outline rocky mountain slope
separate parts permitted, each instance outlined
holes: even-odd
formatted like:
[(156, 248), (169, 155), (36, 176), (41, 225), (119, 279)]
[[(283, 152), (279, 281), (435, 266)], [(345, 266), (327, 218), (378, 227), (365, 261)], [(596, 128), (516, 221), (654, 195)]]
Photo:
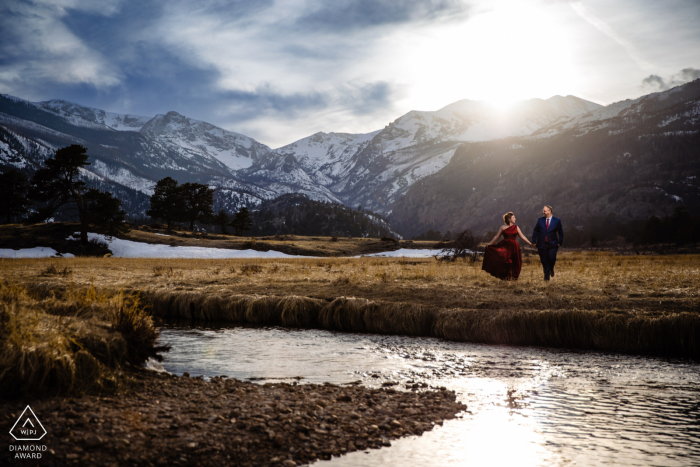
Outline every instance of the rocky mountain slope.
[[(93, 163), (87, 170), (97, 176), (150, 195), (156, 181), (166, 175), (181, 181), (196, 181), (217, 187), (217, 205), (233, 211), (242, 205), (252, 206), (285, 193), (302, 193), (317, 201), (341, 202), (351, 206), (363, 205), (382, 213), (390, 212), (390, 205), (416, 181), (439, 170), (449, 162), (460, 142), (531, 133), (545, 125), (586, 112), (599, 106), (571, 96), (522, 102), (506, 113), (480, 102), (461, 101), (434, 112), (411, 111), (381, 130), (365, 134), (318, 133), (274, 151), (251, 138), (172, 112), (152, 118), (112, 113), (59, 100), (34, 103), (3, 94), (0, 98), (0, 128), (27, 142), (27, 149), (0, 150), (0, 164), (28, 168), (35, 167), (55, 149), (73, 143), (85, 145)], [(9, 138), (0, 140), (9, 146)], [(34, 152), (42, 147), (42, 155)]]
[(436, 111), (411, 111), (379, 130), (365, 134), (319, 133), (274, 150), (248, 137), (172, 112), (151, 117), (117, 114), (58, 100), (35, 103), (0, 94), (0, 170), (13, 167), (30, 172), (60, 147), (75, 143), (86, 146), (92, 162), (84, 177), (150, 196), (155, 182), (168, 175), (181, 182), (195, 181), (215, 187), (215, 207), (233, 212), (244, 205), (253, 208), (287, 193), (300, 193), (315, 201), (341, 203), (355, 208), (359, 205), (386, 216), (403, 235), (414, 235), (431, 229), (456, 231), (465, 226), (483, 230), (497, 227), (499, 211), (518, 209), (529, 218), (535, 216), (544, 201), (568, 209), (570, 222), (580, 222), (594, 212), (613, 210), (626, 220), (661, 213), (680, 202), (692, 206), (695, 201), (694, 162), (700, 159), (696, 150), (699, 114), (697, 95), (698, 82), (604, 107), (572, 96), (532, 99), (503, 110), (477, 101), (462, 100)]
[(689, 211), (700, 212), (700, 79), (672, 90), (614, 104), (570, 119), (553, 123), (527, 136), (461, 144), (447, 166), (433, 175), (425, 178), (408, 189), (406, 195), (395, 203), (389, 221), (405, 235), (413, 235), (430, 229), (455, 231), (468, 227), (481, 232), (499, 228), (502, 213), (514, 210), (520, 224), (530, 229), (545, 203), (554, 206), (556, 215), (565, 220), (568, 226), (584, 225), (591, 216), (605, 216), (611, 213), (621, 222), (647, 218), (652, 215), (663, 217), (670, 214), (674, 207), (683, 204)]
[[(327, 188), (343, 202), (349, 205), (363, 205), (382, 213), (390, 212), (392, 204), (415, 182), (438, 171), (448, 164), (460, 143), (468, 141), (482, 141), (514, 136), (527, 135), (546, 126), (602, 108), (601, 106), (572, 96), (556, 96), (547, 100), (536, 99), (520, 102), (508, 109), (499, 109), (483, 102), (463, 100), (436, 111), (412, 111), (394, 121), (381, 130), (365, 134), (318, 133), (273, 151), (272, 157), (279, 161), (293, 156), (313, 181)], [(253, 174), (258, 169), (255, 165), (247, 170)]]

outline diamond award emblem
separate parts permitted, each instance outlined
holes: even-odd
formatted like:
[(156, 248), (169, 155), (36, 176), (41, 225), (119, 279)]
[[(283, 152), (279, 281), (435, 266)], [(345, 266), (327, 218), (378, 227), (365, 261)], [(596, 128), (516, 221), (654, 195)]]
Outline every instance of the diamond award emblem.
[(22, 413), (9, 432), (17, 441), (39, 441), (45, 436), (47, 432), (28, 404)]

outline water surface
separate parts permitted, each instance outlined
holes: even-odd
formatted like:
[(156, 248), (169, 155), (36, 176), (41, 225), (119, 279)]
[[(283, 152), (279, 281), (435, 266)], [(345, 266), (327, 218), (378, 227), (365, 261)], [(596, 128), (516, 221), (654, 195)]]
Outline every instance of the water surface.
[(161, 342), (174, 346), (162, 362), (168, 372), (207, 376), (224, 375), (241, 379), (311, 383), (359, 381), (374, 388), (388, 381), (451, 388), (468, 407), (467, 412), (430, 432), (393, 441), (391, 447), (352, 454), (317, 463), (341, 466), (555, 466), (681, 466), (700, 465), (700, 364), (688, 361), (604, 353), (457, 343), (431, 338), (416, 338), (263, 327), (171, 325), (161, 333)]

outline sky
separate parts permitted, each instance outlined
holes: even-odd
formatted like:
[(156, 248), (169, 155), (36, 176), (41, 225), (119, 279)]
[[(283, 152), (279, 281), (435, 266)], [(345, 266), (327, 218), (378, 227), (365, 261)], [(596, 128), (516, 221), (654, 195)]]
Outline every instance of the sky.
[(484, 100), (506, 107), (513, 101), (569, 94), (604, 105), (657, 91), (700, 78), (700, 0), (619, 0), (613, 1), (501, 0), (187, 0), (41, 0), (27, 1), (3, 0), (0, 4), (0, 92), (32, 101), (61, 99), (109, 111), (148, 116), (174, 111), (254, 138), (274, 149), (320, 131), (364, 133), (380, 129), (410, 110), (436, 110), (461, 99)]

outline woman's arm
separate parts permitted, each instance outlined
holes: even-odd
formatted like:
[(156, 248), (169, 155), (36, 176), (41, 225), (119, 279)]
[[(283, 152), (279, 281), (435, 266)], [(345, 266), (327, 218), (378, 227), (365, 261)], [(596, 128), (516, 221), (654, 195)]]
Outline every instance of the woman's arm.
[(517, 227), (517, 231), (520, 238), (526, 242), (530, 247), (532, 247), (535, 245), (529, 241), (524, 235), (521, 231), (519, 227)]
[(501, 236), (504, 229), (504, 226), (501, 226), (501, 227), (494, 238), (492, 240), (488, 245), (490, 246), (496, 243), (496, 242), (500, 236)]

